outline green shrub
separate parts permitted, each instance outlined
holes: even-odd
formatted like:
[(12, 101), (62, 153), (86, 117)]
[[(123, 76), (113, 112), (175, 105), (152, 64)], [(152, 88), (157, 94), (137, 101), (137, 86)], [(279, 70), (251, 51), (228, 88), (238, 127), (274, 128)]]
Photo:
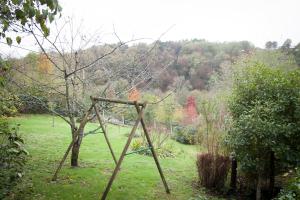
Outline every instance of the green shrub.
[[(237, 72), (234, 77), (233, 92), (229, 106), (232, 118), (231, 126), (226, 139), (226, 143), (236, 154), (240, 169), (244, 173), (249, 173), (256, 177), (257, 198), (260, 198), (262, 185), (269, 178), (270, 170), (276, 175), (282, 172), (286, 172), (289, 168), (293, 168), (299, 165), (300, 161), (300, 70), (286, 71), (268, 67), (262, 64), (256, 64), (256, 65), (244, 68)], [(270, 167), (270, 159), (273, 152), (275, 157), (276, 163), (275, 169)]]
[(298, 168), (296, 171), (296, 175), (289, 180), (287, 185), (281, 190), (277, 198), (275, 199), (280, 200), (296, 200), (300, 199), (300, 171)]
[[(176, 153), (172, 145), (168, 144), (165, 144), (160, 147), (161, 148), (156, 148), (155, 150), (157, 155), (159, 156), (157, 157), (164, 158), (171, 158), (169, 157), (173, 158), (177, 156), (176, 155), (179, 153), (177, 151)], [(147, 151), (146, 154), (147, 156), (148, 154), (152, 155), (151, 152), (152, 151)]]
[(197, 132), (196, 128), (189, 126), (184, 127), (180, 126), (178, 126), (174, 128), (174, 134), (173, 138), (180, 143), (185, 144), (195, 144), (196, 140), (196, 136)]
[(21, 103), (18, 97), (17, 96), (10, 93), (6, 90), (2, 88), (0, 90), (0, 116), (12, 116), (16, 115), (18, 111), (18, 107), (22, 106), (21, 105)]
[(131, 145), (131, 150), (134, 151), (141, 150), (139, 149), (143, 148), (143, 141), (140, 139), (137, 139), (133, 140), (133, 141)]
[(19, 110), (22, 113), (32, 113), (37, 114), (48, 113), (48, 101), (46, 97), (37, 97), (29, 95), (19, 95), (19, 98), (22, 103), (22, 105)]
[(9, 194), (11, 190), (18, 182), (24, 175), (23, 168), (25, 164), (28, 153), (23, 145), (24, 143), (23, 139), (18, 135), (18, 127), (10, 128), (7, 121), (0, 119), (0, 172), (1, 170), (0, 177), (0, 199), (2, 199)]
[[(143, 139), (134, 139), (131, 145), (131, 151), (132, 151), (136, 153), (143, 155), (152, 156), (152, 153), (147, 144)], [(166, 144), (164, 144), (159, 147), (154, 146), (155, 151), (158, 157), (162, 158), (171, 157), (175, 157), (175, 154), (172, 145)]]
[(300, 84), (300, 71), (283, 72), (285, 71), (270, 68), (263, 65), (258, 64), (247, 68), (237, 74), (235, 78), (233, 95), (229, 107), (233, 118), (231, 127), (228, 136), (227, 141), (230, 147), (235, 151), (241, 166), (245, 170), (256, 170), (264, 168), (269, 160), (269, 154), (272, 150), (281, 163), (286, 163), (295, 166), (300, 163)]

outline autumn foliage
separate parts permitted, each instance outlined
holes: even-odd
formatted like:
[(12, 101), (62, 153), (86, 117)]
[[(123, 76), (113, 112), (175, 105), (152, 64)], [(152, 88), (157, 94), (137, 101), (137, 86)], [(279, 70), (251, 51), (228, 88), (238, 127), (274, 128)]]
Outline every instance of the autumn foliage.
[(140, 98), (140, 94), (138, 90), (136, 89), (138, 88), (133, 87), (135, 88), (131, 89), (130, 93), (129, 91), (128, 99), (132, 101), (138, 101)]
[(46, 55), (42, 54), (41, 54), (38, 59), (38, 70), (42, 73), (47, 74), (52, 73), (53, 69), (52, 63), (50, 61), (47, 57)]
[(187, 98), (187, 102), (186, 105), (184, 109), (184, 116), (185, 114), (183, 122), (186, 124), (192, 124), (197, 119), (198, 115), (196, 105), (196, 101), (194, 96), (190, 96)]

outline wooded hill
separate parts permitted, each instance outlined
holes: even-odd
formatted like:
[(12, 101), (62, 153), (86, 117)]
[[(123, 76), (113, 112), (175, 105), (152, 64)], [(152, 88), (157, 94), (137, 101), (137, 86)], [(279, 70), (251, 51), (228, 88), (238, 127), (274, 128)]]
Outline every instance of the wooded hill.
[[(111, 54), (98, 61), (94, 66), (87, 69), (81, 75), (88, 79), (90, 83), (95, 86), (104, 86), (109, 83), (113, 85), (116, 91), (120, 91), (124, 85), (135, 85), (137, 88), (158, 89), (163, 92), (181, 84), (189, 90), (201, 90), (206, 89), (210, 78), (213, 72), (218, 72), (221, 66), (231, 64), (242, 54), (248, 54), (256, 48), (248, 41), (234, 42), (218, 43), (195, 39), (194, 40), (172, 41), (165, 42), (157, 41), (150, 44), (140, 43), (129, 46), (123, 45)], [(55, 71), (49, 62), (45, 57), (34, 53), (30, 53), (25, 57), (18, 61), (23, 72), (31, 74), (36, 72), (44, 74)], [(104, 44), (106, 45), (96, 46), (83, 50), (77, 50), (80, 64), (88, 63), (92, 60), (110, 51), (120, 44)]]

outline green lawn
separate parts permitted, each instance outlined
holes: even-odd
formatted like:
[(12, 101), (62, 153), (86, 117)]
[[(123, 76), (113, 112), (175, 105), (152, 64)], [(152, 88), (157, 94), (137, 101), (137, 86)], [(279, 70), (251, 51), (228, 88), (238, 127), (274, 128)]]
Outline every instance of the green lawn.
[[(20, 131), (25, 140), (27, 150), (31, 153), (26, 169), (25, 184), (32, 192), (22, 192), (22, 199), (51, 199), (55, 200), (66, 199), (99, 199), (106, 186), (114, 168), (114, 163), (106, 143), (102, 134), (90, 135), (84, 138), (80, 154), (80, 168), (71, 168), (68, 158), (60, 173), (57, 182), (51, 182), (50, 180), (54, 170), (66, 149), (71, 137), (70, 130), (67, 124), (59, 118), (55, 118), (55, 127), (52, 127), (52, 117), (48, 115), (25, 115), (11, 119), (12, 122), (21, 124)], [(176, 158), (169, 158), (159, 159), (172, 194), (166, 194), (154, 161), (152, 157), (134, 154), (125, 157), (118, 175), (113, 184), (107, 199), (128, 200), (141, 199), (206, 199), (207, 196), (193, 186), (197, 180), (197, 173), (195, 163), (195, 157), (197, 150), (195, 146), (182, 145), (172, 140), (168, 141), (173, 144), (176, 151), (181, 152)], [(108, 134), (114, 150), (117, 156), (119, 156), (127, 139), (126, 134), (131, 129), (110, 125), (108, 128)], [(96, 128), (97, 124), (89, 123), (86, 128), (86, 130)]]

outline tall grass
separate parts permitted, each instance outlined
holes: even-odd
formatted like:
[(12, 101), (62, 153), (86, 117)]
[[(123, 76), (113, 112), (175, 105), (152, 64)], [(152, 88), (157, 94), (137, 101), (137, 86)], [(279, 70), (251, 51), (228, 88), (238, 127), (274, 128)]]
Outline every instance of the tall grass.
[(207, 188), (215, 189), (219, 189), (223, 187), (224, 187), (230, 166), (230, 160), (228, 156), (216, 155), (214, 155), (209, 153), (206, 153), (202, 154), (198, 154), (197, 157), (197, 168), (199, 177), (199, 181), (201, 185)]

